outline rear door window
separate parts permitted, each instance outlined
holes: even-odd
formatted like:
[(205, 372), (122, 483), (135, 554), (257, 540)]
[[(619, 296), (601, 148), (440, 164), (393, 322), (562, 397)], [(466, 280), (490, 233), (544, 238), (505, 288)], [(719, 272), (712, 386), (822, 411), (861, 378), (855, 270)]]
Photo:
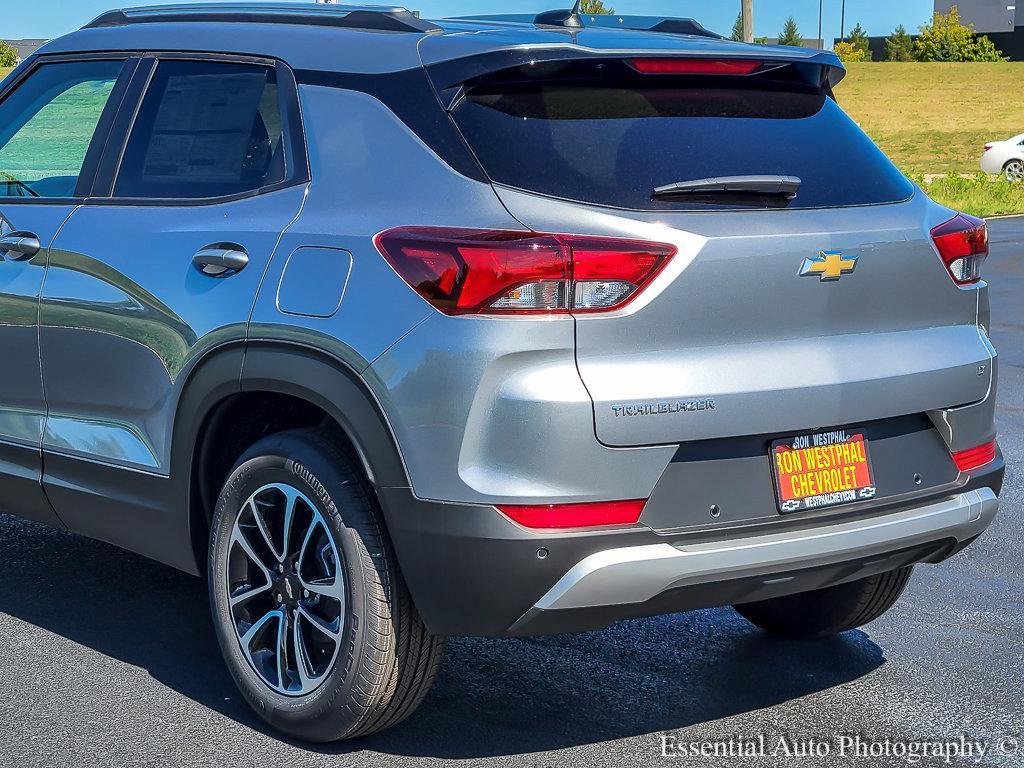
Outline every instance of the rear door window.
[(670, 78), (665, 82), (651, 77), (652, 82), (632, 80), (627, 83), (522, 82), (477, 88), (466, 95), (454, 112), (455, 120), (490, 178), (499, 184), (559, 198), (636, 210), (750, 207), (751, 200), (677, 198), (652, 200), (651, 193), (658, 186), (712, 177), (747, 175), (797, 176), (803, 183), (790, 208), (847, 206), (895, 202), (912, 196), (913, 186), (827, 94), (816, 88), (786, 88), (722, 83), (723, 77), (703, 82)]
[(254, 191), (286, 181), (287, 174), (281, 103), (275, 69), (265, 65), (221, 62), (168, 60), (160, 63), (145, 96), (130, 135), (114, 189), (115, 197), (171, 199), (197, 199), (223, 197)]
[(78, 180), (95, 132), (124, 64), (121, 60), (93, 60), (45, 64), (39, 67), (0, 104), (0, 198), (66, 198), (75, 196)]

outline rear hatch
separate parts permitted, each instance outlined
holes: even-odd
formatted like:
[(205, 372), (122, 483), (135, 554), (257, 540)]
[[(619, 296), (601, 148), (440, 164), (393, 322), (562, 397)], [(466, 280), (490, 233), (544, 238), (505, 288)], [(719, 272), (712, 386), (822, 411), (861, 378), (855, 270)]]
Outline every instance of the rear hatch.
[[(810, 431), (972, 403), (986, 398), (991, 380), (990, 350), (978, 328), (978, 288), (955, 285), (931, 242), (930, 229), (953, 215), (920, 194), (841, 110), (830, 94), (837, 70), (827, 59), (767, 49), (750, 68), (754, 48), (740, 48), (738, 53), (680, 51), (685, 59), (701, 61), (701, 74), (676, 72), (664, 52), (569, 55), (519, 62), (511, 52), (494, 72), (480, 63), (475, 79), (452, 89), (451, 65), (434, 80), (443, 98), (450, 98), (451, 114), (509, 211), (533, 230), (640, 238), (674, 245), (679, 250), (667, 269), (629, 306), (615, 313), (576, 316), (578, 370), (593, 399), (597, 439), (611, 446), (635, 446), (734, 436)], [(796, 196), (721, 192), (652, 197), (655, 188), (704, 178), (750, 176), (795, 177), (801, 181)]]

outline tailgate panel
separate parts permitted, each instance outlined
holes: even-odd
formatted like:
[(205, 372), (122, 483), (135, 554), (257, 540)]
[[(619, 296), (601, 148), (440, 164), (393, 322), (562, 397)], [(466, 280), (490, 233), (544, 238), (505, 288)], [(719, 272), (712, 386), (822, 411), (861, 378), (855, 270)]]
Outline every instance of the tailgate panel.
[[(979, 365), (988, 367), (989, 357), (972, 325), (879, 334), (859, 334), (680, 350), (610, 355), (580, 354), (580, 371), (594, 401), (597, 436), (605, 444), (621, 446), (663, 443), (752, 434), (771, 434), (825, 427), (961, 405), (984, 399), (988, 389), (988, 374), (978, 376)], [(678, 404), (699, 403), (712, 400), (713, 408), (689, 409)]]
[[(498, 193), (513, 214), (531, 228), (651, 239), (676, 244), (680, 253), (639, 299), (619, 313), (576, 317), (576, 352), (579, 372), (593, 400), (596, 436), (608, 446), (636, 446), (755, 434), (785, 434), (970, 404), (987, 398), (994, 368), (990, 349), (977, 326), (979, 288), (959, 288), (951, 280), (930, 240), (929, 230), (952, 215), (920, 194), (907, 203), (834, 209), (701, 213), (616, 212), (533, 196), (498, 187)], [(853, 272), (831, 282), (798, 274), (805, 259), (833, 249), (858, 260)]]

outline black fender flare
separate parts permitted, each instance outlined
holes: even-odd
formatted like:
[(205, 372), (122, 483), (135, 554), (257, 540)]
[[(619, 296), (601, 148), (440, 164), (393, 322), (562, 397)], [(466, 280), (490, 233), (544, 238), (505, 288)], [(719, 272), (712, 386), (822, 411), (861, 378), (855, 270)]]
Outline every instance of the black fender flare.
[[(196, 452), (201, 449), (203, 437), (217, 416), (221, 404), (233, 395), (249, 392), (266, 392), (293, 396), (313, 404), (329, 415), (351, 443), (373, 488), (409, 488), (410, 481), (393, 432), (378, 402), (357, 371), (341, 360), (318, 349), (293, 342), (256, 339), (225, 344), (212, 350), (193, 366), (179, 399), (171, 447), (170, 496), (184, 501), (188, 534), (193, 550), (190, 557), (176, 557), (171, 564), (195, 574), (206, 572), (202, 556), (206, 546), (208, 518), (212, 505), (196, 475)], [(385, 508), (385, 518), (391, 517)]]
[(393, 431), (379, 403), (359, 374), (344, 362), (316, 348), (289, 342), (250, 340), (247, 345), (240, 382), (240, 391), (268, 391), (295, 396), (317, 405), (334, 419), (344, 432), (356, 450), (371, 485), (375, 487), (410, 487), (410, 480)]

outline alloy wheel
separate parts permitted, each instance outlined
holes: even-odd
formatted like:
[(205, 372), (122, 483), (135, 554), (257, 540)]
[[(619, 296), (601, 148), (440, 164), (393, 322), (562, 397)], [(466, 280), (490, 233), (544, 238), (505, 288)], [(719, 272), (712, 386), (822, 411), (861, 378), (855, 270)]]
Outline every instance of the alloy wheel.
[(1008, 162), (1004, 169), (1004, 173), (1007, 180), (1014, 183), (1018, 183), (1024, 180), (1024, 161), (1018, 160)]
[(270, 689), (287, 696), (302, 696), (315, 690), (329, 674), (339, 653), (345, 620), (346, 590), (340, 553), (324, 517), (304, 493), (283, 483), (270, 483), (258, 488), (238, 510), (229, 542), (225, 584), (231, 618), (239, 645), (250, 666)]

